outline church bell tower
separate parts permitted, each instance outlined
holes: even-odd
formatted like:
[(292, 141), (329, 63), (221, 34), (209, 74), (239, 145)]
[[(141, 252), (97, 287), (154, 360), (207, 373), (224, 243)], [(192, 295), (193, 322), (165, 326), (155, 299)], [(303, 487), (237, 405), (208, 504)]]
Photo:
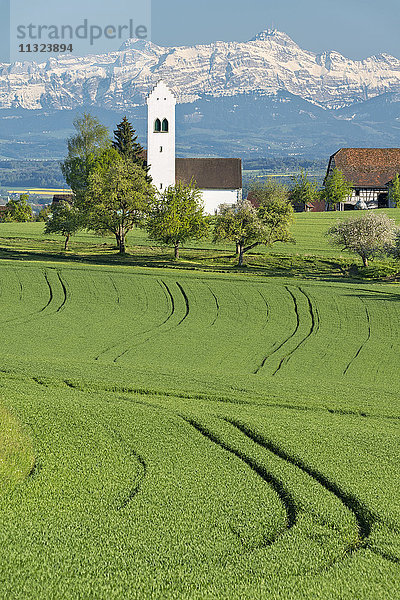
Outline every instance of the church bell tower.
[(151, 166), (149, 172), (153, 181), (153, 185), (162, 193), (169, 185), (175, 185), (175, 113), (176, 99), (165, 83), (161, 80), (147, 97), (148, 117), (147, 158), (147, 164)]

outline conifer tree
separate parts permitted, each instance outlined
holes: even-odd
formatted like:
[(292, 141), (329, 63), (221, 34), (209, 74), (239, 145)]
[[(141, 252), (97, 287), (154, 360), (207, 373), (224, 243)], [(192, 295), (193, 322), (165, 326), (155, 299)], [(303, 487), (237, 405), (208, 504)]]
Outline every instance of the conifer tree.
[(126, 116), (125, 116), (114, 132), (114, 140), (112, 143), (113, 146), (121, 155), (142, 167), (145, 170), (148, 183), (151, 183), (151, 178), (148, 174), (149, 168), (146, 163), (144, 156), (144, 149), (137, 140), (138, 136)]

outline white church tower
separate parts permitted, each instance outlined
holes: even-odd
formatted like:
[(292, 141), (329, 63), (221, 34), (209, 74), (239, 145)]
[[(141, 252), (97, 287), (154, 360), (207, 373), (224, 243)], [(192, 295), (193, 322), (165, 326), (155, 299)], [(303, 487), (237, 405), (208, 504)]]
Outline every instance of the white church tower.
[(176, 99), (165, 83), (161, 80), (149, 95), (147, 99), (148, 113), (147, 165), (150, 165), (150, 174), (152, 178), (154, 186), (161, 192), (170, 185), (175, 185), (175, 113)]

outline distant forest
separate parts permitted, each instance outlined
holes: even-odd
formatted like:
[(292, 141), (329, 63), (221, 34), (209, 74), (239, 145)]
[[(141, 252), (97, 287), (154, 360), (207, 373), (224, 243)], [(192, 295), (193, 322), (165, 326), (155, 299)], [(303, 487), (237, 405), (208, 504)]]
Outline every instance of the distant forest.
[[(56, 188), (65, 187), (66, 185), (61, 172), (59, 162), (54, 160), (50, 161), (30, 160), (4, 160), (0, 162), (0, 187), (4, 188), (21, 187)], [(266, 158), (243, 159), (243, 170), (249, 170), (260, 171), (263, 176), (276, 173), (283, 177), (287, 174), (299, 171), (302, 167), (309, 171), (310, 175), (318, 176), (324, 173), (327, 165), (325, 160), (309, 160), (297, 157), (270, 157)]]
[(65, 187), (66, 185), (61, 172), (60, 166), (58, 161), (44, 161), (22, 160), (4, 160), (0, 162), (0, 187), (31, 187), (56, 188)]

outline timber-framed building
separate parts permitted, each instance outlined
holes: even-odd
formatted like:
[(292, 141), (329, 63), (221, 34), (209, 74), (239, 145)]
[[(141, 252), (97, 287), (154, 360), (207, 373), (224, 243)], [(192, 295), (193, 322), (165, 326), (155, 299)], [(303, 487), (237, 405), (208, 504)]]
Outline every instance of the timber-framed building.
[(400, 174), (400, 148), (342, 148), (330, 157), (326, 178), (330, 175), (335, 168), (341, 171), (348, 182), (352, 184), (353, 189), (352, 194), (339, 206), (339, 210), (367, 209), (383, 208), (391, 206), (389, 195), (390, 185), (396, 174)]

